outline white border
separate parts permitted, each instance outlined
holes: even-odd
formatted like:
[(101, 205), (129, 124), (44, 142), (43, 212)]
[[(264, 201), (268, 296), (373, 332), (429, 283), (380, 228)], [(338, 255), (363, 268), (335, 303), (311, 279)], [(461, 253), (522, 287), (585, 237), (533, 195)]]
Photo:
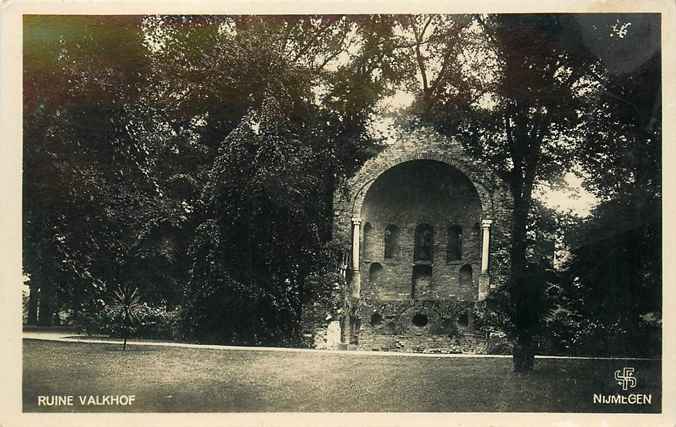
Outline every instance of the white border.
[[(671, 79), (676, 75), (674, 64), (674, 39), (676, 2), (672, 0), (620, 1), (571, 1), (529, 0), (512, 3), (498, 0), (443, 1), (413, 4), (409, 1), (364, 0), (356, 1), (290, 0), (209, 2), (205, 1), (104, 1), (6, 1), (0, 4), (1, 21), (0, 48), (1, 79), (0, 180), (3, 193), (0, 199), (0, 257), (3, 263), (0, 269), (0, 321), (4, 346), (0, 376), (0, 426), (35, 425), (45, 426), (58, 425), (183, 425), (208, 424), (265, 426), (271, 425), (314, 426), (318, 425), (391, 426), (431, 425), (513, 425), (536, 424), (560, 426), (595, 425), (676, 426), (675, 408), (676, 396), (676, 361), (673, 336), (676, 323), (674, 316), (674, 247), (671, 242), (674, 231), (671, 219), (676, 212), (673, 196), (674, 175), (670, 171), (670, 160), (675, 159), (673, 119), (676, 115), (674, 83)], [(21, 66), (21, 14), (170, 14), (193, 13), (242, 14), (379, 13), (555, 12), (662, 12), (663, 98), (663, 321), (663, 411), (662, 415), (604, 414), (597, 415), (562, 413), (534, 414), (513, 413), (369, 414), (194, 414), (21, 414), (21, 407), (21, 241)]]

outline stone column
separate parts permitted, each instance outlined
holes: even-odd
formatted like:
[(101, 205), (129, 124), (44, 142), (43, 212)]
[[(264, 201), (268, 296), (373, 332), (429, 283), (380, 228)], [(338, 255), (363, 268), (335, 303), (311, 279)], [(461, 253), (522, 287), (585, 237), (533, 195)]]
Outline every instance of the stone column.
[(351, 270), (352, 274), (350, 284), (350, 292), (348, 297), (346, 294), (346, 311), (343, 319), (341, 333), (341, 342), (338, 349), (345, 350), (351, 350), (356, 349), (356, 345), (353, 344), (355, 331), (355, 322), (353, 310), (359, 298), (360, 294), (361, 275), (360, 274), (360, 231), (361, 219), (358, 217), (352, 217), (352, 255), (351, 253), (352, 262)]
[(490, 282), (490, 278), (488, 270), (489, 264), (490, 233), (490, 229), (492, 224), (492, 220), (482, 220), (481, 224), (482, 234), (481, 270), (479, 278), (479, 284), (478, 301), (484, 300), (488, 294)]
[(352, 242), (352, 269), (351, 292), (353, 298), (359, 298), (360, 294), (361, 277), (360, 272), (360, 230), (361, 218), (353, 217), (352, 220), (353, 227)]
[(490, 241), (490, 229), (492, 222), (491, 220), (482, 220), (481, 226), (482, 230), (482, 245), (481, 268), (481, 274), (487, 274), (488, 272), (489, 251)]

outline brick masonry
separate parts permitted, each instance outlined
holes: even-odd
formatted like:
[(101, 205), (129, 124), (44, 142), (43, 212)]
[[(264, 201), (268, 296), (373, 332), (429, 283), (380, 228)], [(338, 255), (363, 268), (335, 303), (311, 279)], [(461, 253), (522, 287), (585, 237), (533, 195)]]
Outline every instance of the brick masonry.
[[(334, 197), (334, 236), (350, 252), (352, 236), (352, 218), (360, 218), (360, 296), (345, 307), (352, 319), (352, 328), (350, 341), (360, 349), (394, 351), (447, 352), (483, 352), (486, 347), (472, 326), (472, 312), (479, 295), (481, 263), (481, 220), (492, 220), (488, 279), (492, 288), (502, 285), (508, 272), (512, 199), (506, 184), (491, 173), (488, 167), (468, 157), (459, 142), (446, 138), (431, 130), (423, 128), (413, 132), (400, 132), (385, 150), (365, 163), (356, 175), (341, 183)], [(427, 260), (416, 260), (416, 230), (422, 223), (432, 230), (432, 257)], [(391, 257), (385, 257), (385, 235), (387, 226), (398, 228), (398, 240)], [(454, 235), (457, 230), (461, 232), (461, 251), (459, 259), (448, 247), (450, 233)]]

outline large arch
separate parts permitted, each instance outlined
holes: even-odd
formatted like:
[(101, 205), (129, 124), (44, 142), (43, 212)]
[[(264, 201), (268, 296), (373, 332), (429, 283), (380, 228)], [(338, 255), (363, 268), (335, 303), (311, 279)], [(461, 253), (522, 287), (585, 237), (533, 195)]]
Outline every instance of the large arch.
[(368, 191), (376, 180), (388, 170), (402, 163), (417, 160), (432, 160), (444, 163), (465, 175), (473, 184), (479, 196), (482, 211), (485, 219), (494, 219), (507, 218), (502, 224), (507, 227), (506, 221), (511, 219), (511, 212), (513, 203), (510, 191), (503, 180), (493, 173), (489, 167), (481, 162), (471, 159), (458, 141), (444, 136), (428, 128), (423, 128), (416, 130), (399, 131), (382, 152), (365, 162), (359, 170), (350, 178), (340, 183), (334, 195), (334, 237), (345, 241), (351, 238), (352, 219), (358, 219)]
[[(349, 180), (348, 185), (350, 189), (350, 212), (352, 217), (359, 217), (368, 191), (376, 180), (386, 171), (403, 163), (418, 160), (431, 160), (440, 162), (458, 170), (472, 182), (479, 196), (481, 203), (482, 212), (491, 212), (493, 205), (491, 188), (483, 183), (486, 181), (486, 175), (490, 175), (489, 179), (498, 180), (491, 173), (483, 169), (480, 173), (458, 157), (454, 156), (452, 152), (444, 152), (438, 147), (428, 147), (430, 148), (403, 153), (398, 150), (386, 150), (375, 158), (367, 161), (355, 176)], [(453, 149), (450, 145), (447, 149)]]
[[(414, 160), (400, 163), (381, 174), (369, 188), (360, 213), (362, 242), (366, 244), (366, 231), (372, 229), (370, 239), (384, 248), (384, 252), (371, 259), (387, 265), (387, 270), (378, 284), (385, 289), (376, 290), (377, 298), (373, 295), (371, 283), (362, 278), (361, 299), (384, 301), (400, 303), (410, 298), (431, 300), (448, 299), (451, 295), (458, 300), (474, 300), (477, 296), (476, 285), (462, 288), (458, 285), (458, 273), (459, 263), (472, 264), (476, 271), (480, 270), (481, 235), (468, 235), (463, 238), (464, 249), (455, 260), (448, 261), (447, 231), (452, 224), (459, 224), (463, 227), (470, 228), (482, 219), (481, 203), (474, 185), (463, 173), (445, 163), (434, 160)], [(386, 231), (394, 227), (398, 230), (398, 247), (397, 256), (388, 256), (388, 238), (393, 234)], [(359, 269), (365, 272), (369, 269), (369, 260), (361, 259)], [(357, 231), (353, 225), (353, 232)]]

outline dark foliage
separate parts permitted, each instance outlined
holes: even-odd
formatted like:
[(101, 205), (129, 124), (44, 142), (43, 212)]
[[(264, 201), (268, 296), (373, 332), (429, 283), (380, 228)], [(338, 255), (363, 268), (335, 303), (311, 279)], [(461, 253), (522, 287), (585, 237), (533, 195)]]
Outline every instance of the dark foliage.
[[(604, 345), (611, 352), (631, 351), (619, 345), (633, 341), (655, 350), (661, 316), (661, 179), (661, 122), (659, 28), (655, 15), (605, 15), (393, 16), (119, 16), (26, 16), (24, 23), (24, 183), (23, 200), (24, 270), (30, 279), (29, 323), (50, 323), (59, 309), (91, 313), (101, 301), (111, 301), (115, 287), (138, 288), (141, 300), (154, 307), (182, 307), (182, 324), (188, 337), (210, 342), (286, 344), (298, 343), (302, 299), (334, 295), (335, 260), (340, 251), (326, 250), (331, 237), (332, 195), (338, 180), (350, 175), (381, 146), (370, 125), (380, 100), (402, 88), (416, 95), (415, 117), (461, 140), (471, 154), (488, 163), (509, 184), (515, 201), (510, 286), (492, 296), (486, 324), (503, 325), (521, 344), (517, 367), (527, 369), (532, 360), (534, 338), (548, 330), (551, 347), (583, 352), (606, 339), (621, 343)], [(549, 212), (532, 198), (537, 185), (556, 182), (575, 165), (586, 174), (585, 184), (602, 202), (589, 219), (576, 228), (574, 219)], [(564, 276), (553, 278), (549, 273), (551, 241), (574, 248)]]

